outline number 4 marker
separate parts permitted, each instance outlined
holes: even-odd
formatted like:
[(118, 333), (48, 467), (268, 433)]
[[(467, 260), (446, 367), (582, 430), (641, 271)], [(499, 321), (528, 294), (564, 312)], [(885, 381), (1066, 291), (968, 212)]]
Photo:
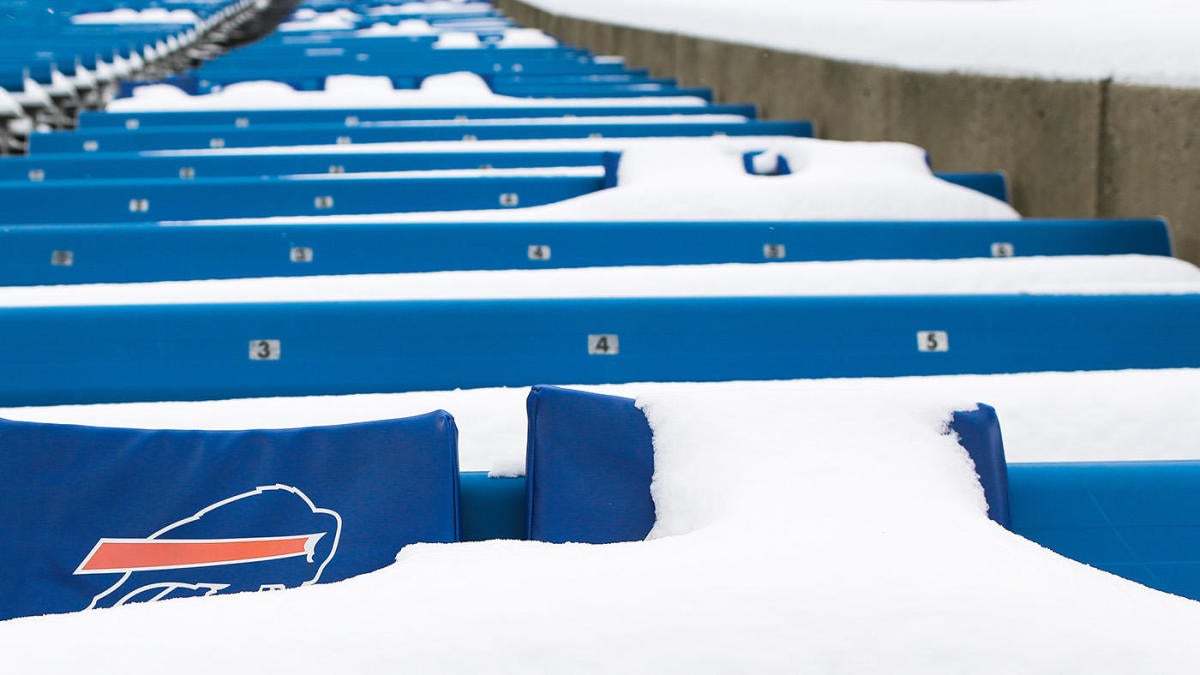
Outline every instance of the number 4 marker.
[(615, 334), (590, 334), (588, 337), (588, 354), (593, 355), (615, 355), (619, 353), (619, 336)]

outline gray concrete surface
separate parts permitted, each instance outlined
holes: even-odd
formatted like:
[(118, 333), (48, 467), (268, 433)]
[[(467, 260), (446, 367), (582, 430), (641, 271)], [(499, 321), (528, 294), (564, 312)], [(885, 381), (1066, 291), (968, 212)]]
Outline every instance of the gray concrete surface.
[(1162, 88), (1114, 84), (1109, 87), (1104, 128), (1103, 157), (1100, 196), (1100, 212), (1117, 216), (1154, 214), (1167, 216), (1171, 223), (1176, 255), (1193, 262), (1200, 261), (1200, 115), (1200, 90)]
[(1024, 214), (1051, 217), (1088, 217), (1097, 216), (1101, 88), (1096, 84), (982, 77), (957, 74), (916, 73), (893, 70), (888, 74), (886, 137), (926, 147), (937, 169), (951, 171), (1004, 169), (1009, 173), (1014, 206)]
[(1009, 174), (1015, 208), (1030, 217), (1136, 217), (1162, 215), (1171, 221), (1177, 256), (1200, 264), (1200, 96), (1200, 91), (1089, 82), (1073, 82), (910, 71), (564, 17), (531, 8), (519, 0), (499, 0), (497, 4), (519, 22), (539, 27), (566, 42), (625, 57), (632, 67), (649, 67), (655, 76), (673, 76), (686, 86), (710, 86), (719, 101), (756, 103), (763, 118), (812, 118), (821, 137), (842, 140), (894, 140), (917, 144), (928, 150), (936, 169), (945, 171), (1004, 170)]

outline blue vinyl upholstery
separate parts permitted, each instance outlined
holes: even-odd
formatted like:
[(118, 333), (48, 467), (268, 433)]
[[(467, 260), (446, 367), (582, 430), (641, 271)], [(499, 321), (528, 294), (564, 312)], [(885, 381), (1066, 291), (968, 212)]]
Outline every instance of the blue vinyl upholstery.
[(326, 427), (238, 431), (190, 431), (107, 428), (0, 420), (0, 472), (6, 484), (0, 507), (0, 563), (6, 590), (0, 594), (0, 618), (107, 607), (136, 601), (298, 586), (340, 580), (389, 565), (401, 547), (414, 542), (453, 542), (459, 540), (457, 432), (451, 415), (441, 411), (416, 417)]

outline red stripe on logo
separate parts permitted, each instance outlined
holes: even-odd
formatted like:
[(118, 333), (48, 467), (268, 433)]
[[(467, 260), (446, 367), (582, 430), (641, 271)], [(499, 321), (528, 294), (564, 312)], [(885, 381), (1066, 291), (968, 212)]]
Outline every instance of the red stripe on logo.
[(157, 539), (101, 539), (91, 553), (81, 564), (76, 573), (107, 573), (208, 566), (252, 562), (306, 555), (311, 558), (316, 541), (322, 537), (323, 533), (281, 537), (231, 539), (179, 540)]

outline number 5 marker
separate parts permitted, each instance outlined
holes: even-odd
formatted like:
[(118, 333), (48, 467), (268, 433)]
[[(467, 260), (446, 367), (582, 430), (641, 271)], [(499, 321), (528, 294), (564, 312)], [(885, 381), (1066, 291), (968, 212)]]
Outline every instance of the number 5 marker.
[(948, 334), (944, 331), (917, 331), (917, 345), (918, 351), (925, 352), (947, 352), (949, 349)]

